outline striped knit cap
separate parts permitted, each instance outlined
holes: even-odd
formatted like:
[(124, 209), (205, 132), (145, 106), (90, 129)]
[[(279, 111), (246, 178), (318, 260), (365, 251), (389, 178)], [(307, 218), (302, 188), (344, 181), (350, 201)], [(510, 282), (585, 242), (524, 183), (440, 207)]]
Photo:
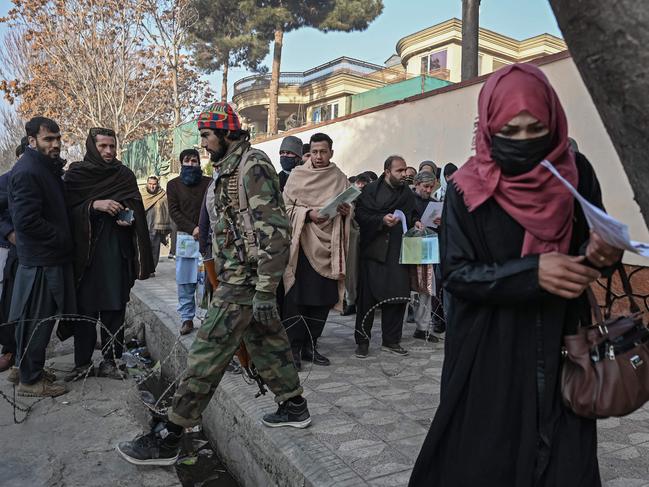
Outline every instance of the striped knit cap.
[(232, 131), (241, 129), (241, 126), (239, 118), (237, 114), (230, 104), (223, 102), (215, 102), (201, 113), (198, 118), (197, 122), (199, 130), (204, 128), (228, 130)]

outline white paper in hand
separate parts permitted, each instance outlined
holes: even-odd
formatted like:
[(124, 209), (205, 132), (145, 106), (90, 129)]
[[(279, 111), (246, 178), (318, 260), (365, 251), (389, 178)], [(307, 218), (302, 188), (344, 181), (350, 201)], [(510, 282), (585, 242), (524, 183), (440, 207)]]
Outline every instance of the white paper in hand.
[(361, 191), (353, 185), (344, 190), (343, 192), (327, 201), (323, 207), (319, 212), (319, 215), (323, 217), (333, 218), (336, 216), (338, 208), (341, 204), (350, 204), (356, 200), (360, 195)]
[(628, 226), (612, 217), (599, 208), (587, 201), (557, 170), (549, 161), (544, 160), (541, 164), (553, 173), (570, 191), (580, 204), (590, 228), (600, 236), (606, 243), (620, 249), (624, 249), (649, 258), (649, 245), (644, 243), (631, 241)]
[(403, 233), (405, 234), (408, 230), (407, 220), (405, 214), (401, 211), (403, 210), (395, 210), (393, 214), (393, 216), (397, 218), (401, 221), (402, 225)]
[(429, 227), (436, 228), (438, 225), (433, 222), (437, 219), (441, 218), (443, 209), (443, 202), (439, 202), (431, 201), (427, 206), (422, 216), (420, 221), (425, 227)]

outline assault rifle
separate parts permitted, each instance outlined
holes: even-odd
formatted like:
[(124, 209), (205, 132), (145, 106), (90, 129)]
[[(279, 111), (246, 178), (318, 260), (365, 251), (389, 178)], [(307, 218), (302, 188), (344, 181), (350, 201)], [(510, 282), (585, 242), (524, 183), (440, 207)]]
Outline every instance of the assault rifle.
[(243, 341), (236, 353), (236, 355), (238, 358), (241, 366), (244, 370), (249, 378), (255, 381), (259, 388), (259, 392), (254, 396), (257, 398), (262, 395), (266, 394), (267, 390), (264, 382), (253, 363)]

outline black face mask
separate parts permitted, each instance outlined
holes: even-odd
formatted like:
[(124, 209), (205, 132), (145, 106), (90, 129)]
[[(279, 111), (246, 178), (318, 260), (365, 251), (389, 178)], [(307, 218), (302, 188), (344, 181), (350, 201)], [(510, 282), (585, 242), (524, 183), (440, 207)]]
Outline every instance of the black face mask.
[(182, 165), (180, 176), (183, 183), (187, 186), (193, 186), (199, 183), (202, 177), (202, 170), (200, 166), (190, 166)]
[(519, 175), (527, 173), (536, 167), (550, 152), (552, 148), (552, 138), (550, 132), (546, 135), (532, 139), (518, 140), (496, 136), (492, 137), (492, 143), (491, 154), (492, 158), (501, 168), (502, 173), (508, 175)]
[(301, 160), (301, 157), (285, 156), (280, 156), (280, 164), (282, 168), (285, 172), (291, 172), (293, 168), (295, 168)]

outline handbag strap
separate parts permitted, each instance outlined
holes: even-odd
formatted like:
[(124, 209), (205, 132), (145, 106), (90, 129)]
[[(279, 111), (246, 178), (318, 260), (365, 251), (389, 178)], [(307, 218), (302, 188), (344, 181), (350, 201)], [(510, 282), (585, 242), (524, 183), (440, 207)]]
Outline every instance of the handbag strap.
[[(591, 286), (587, 288), (586, 292), (590, 306), (594, 315), (595, 321), (603, 336), (607, 334), (607, 330), (603, 320), (610, 318), (611, 310), (613, 300), (612, 283), (612, 277), (608, 277), (606, 292), (606, 309), (605, 314), (603, 317), (601, 308), (598, 303)], [(630, 312), (635, 313), (640, 312), (640, 308), (634, 298), (632, 288), (626, 271), (623, 265), (621, 264), (615, 269), (619, 273), (623, 289), (630, 302)]]
[(601, 309), (594, 294), (590, 285), (586, 290), (586, 292), (590, 306), (594, 315), (596, 324), (600, 327), (601, 331), (603, 328), (604, 321)]
[[(635, 299), (630, 281), (624, 265), (621, 262), (616, 268), (616, 270), (619, 274), (623, 290), (630, 303), (630, 310), (632, 313), (636, 313), (640, 312), (640, 308)], [(606, 318), (610, 317), (613, 301), (612, 280), (612, 276), (608, 278), (606, 292)]]

